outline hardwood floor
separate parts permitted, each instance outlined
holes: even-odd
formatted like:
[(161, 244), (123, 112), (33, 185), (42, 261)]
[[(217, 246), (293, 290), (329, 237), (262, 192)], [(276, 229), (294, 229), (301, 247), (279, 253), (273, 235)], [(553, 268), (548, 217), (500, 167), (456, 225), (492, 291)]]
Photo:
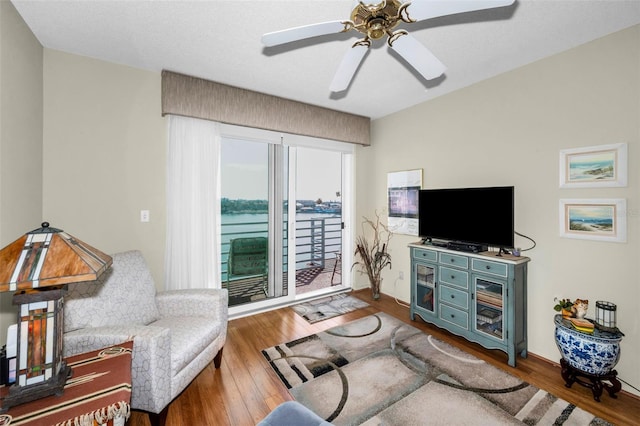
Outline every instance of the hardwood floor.
[[(485, 349), (420, 320), (410, 321), (408, 308), (397, 303), (393, 298), (383, 295), (379, 301), (372, 301), (369, 289), (356, 291), (352, 294), (368, 302), (371, 306), (337, 317), (310, 325), (290, 308), (286, 308), (230, 321), (228, 325), (228, 335), (223, 354), (221, 368), (216, 371), (211, 363), (170, 406), (167, 419), (167, 426), (231, 425), (236, 426), (255, 425), (280, 403), (292, 399), (261, 354), (262, 349), (308, 335), (381, 311), (394, 316), (440, 339), (448, 342), (526, 381), (617, 425), (638, 425), (640, 421), (640, 398), (625, 392), (620, 392), (617, 399), (611, 399), (605, 390), (600, 403), (594, 401), (590, 390), (577, 384), (567, 389), (560, 375), (559, 365), (531, 355), (526, 360), (518, 357), (516, 369), (506, 364), (507, 356), (501, 351)], [(133, 411), (128, 426), (146, 426), (150, 424), (145, 414)]]

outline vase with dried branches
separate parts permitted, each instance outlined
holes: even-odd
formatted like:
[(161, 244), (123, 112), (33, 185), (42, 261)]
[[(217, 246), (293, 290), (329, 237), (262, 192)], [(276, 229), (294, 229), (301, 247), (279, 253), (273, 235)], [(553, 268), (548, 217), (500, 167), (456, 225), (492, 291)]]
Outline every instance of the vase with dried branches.
[[(380, 215), (376, 211), (376, 217), (375, 222), (365, 217), (362, 226), (362, 234), (356, 237), (355, 244), (355, 256), (356, 260), (351, 267), (357, 267), (358, 272), (364, 275), (367, 275), (371, 286), (373, 299), (376, 300), (380, 298), (380, 289), (382, 278), (380, 273), (388, 266), (391, 270), (391, 256), (388, 251), (388, 245), (392, 235), (388, 228), (380, 219)], [(372, 239), (367, 238), (368, 234), (372, 234)]]

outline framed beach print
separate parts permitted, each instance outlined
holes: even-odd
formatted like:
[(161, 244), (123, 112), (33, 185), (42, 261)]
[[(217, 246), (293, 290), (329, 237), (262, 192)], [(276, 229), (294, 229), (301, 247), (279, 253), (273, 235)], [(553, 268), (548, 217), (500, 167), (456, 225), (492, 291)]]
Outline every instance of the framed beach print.
[(560, 188), (579, 187), (621, 187), (627, 185), (627, 143), (604, 145), (560, 150)]
[(560, 218), (560, 237), (605, 241), (616, 242), (626, 242), (626, 199), (561, 199), (559, 208)]

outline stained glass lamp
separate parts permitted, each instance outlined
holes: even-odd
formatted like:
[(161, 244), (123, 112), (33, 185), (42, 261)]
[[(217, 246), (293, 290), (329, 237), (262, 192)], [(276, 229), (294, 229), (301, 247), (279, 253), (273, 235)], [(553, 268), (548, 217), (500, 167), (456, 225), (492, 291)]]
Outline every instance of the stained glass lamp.
[(58, 229), (49, 227), (49, 223), (43, 222), (42, 227), (32, 231), (0, 250), (0, 292), (14, 291), (12, 303), (19, 306), (18, 317), (16, 382), (10, 387), (8, 396), (1, 401), (1, 412), (13, 406), (56, 394), (60, 396), (71, 370), (63, 360), (63, 322), (64, 306), (63, 297), (68, 283), (94, 281), (111, 266), (113, 258)]
[(617, 331), (616, 322), (616, 312), (617, 308), (616, 304), (610, 302), (604, 301), (596, 301), (596, 326), (606, 331)]

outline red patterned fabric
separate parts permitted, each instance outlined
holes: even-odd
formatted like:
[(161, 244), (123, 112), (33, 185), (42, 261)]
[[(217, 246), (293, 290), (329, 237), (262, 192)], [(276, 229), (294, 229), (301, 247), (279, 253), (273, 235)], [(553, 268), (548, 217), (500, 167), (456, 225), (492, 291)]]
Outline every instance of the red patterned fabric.
[[(13, 407), (6, 413), (0, 415), (0, 425), (91, 425), (96, 424), (101, 425), (124, 424), (130, 415), (131, 381), (131, 354), (133, 342), (129, 341), (115, 346), (70, 357), (66, 361), (72, 369), (72, 377), (67, 380), (62, 397), (51, 396), (35, 401)], [(0, 396), (4, 396), (8, 391), (8, 387), (0, 388)]]

